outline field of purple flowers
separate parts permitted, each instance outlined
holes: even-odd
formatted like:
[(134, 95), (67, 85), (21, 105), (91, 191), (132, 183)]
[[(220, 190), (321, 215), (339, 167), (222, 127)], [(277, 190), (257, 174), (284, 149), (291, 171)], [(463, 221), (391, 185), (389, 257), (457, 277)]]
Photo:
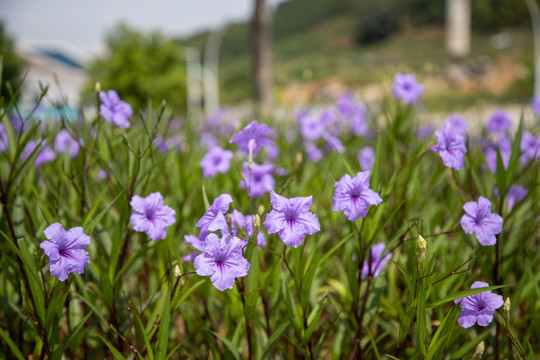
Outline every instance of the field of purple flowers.
[[(334, 103), (299, 109), (281, 118), (243, 119), (226, 109), (202, 119), (178, 120), (167, 107), (134, 109), (113, 90), (101, 91), (97, 85), (95, 115), (70, 118), (58, 108), (58, 122), (43, 122), (31, 111), (24, 113), (4, 93), (0, 115), (0, 354), (12, 359), (295, 359), (536, 359), (540, 350), (540, 125), (540, 98), (529, 105), (520, 120), (499, 109), (486, 119), (470, 119), (450, 113), (443, 124), (419, 123), (417, 111), (424, 90), (413, 74), (396, 74), (392, 88), (381, 104), (365, 104), (346, 92)], [(483, 122), (480, 131), (471, 131), (471, 122)]]

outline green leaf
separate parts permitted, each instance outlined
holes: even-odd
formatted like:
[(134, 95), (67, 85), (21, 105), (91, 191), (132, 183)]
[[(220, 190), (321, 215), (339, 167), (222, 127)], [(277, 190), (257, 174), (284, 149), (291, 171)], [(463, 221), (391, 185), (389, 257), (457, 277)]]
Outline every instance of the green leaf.
[(98, 335), (99, 337), (103, 342), (109, 349), (112, 353), (114, 357), (115, 360), (125, 360), (125, 358), (116, 348), (100, 335)]
[(6, 332), (0, 327), (0, 336), (8, 346), (12, 352), (11, 354), (19, 360), (25, 360), (24, 356), (23, 355), (20, 351), (17, 346), (12, 340)]
[(417, 335), (418, 347), (423, 360), (426, 356), (426, 350), (427, 352), (426, 341), (428, 336), (426, 326), (426, 305), (427, 301), (426, 290), (426, 284), (427, 282), (425, 278), (419, 278), (419, 292), (417, 304)]
[(142, 351), (142, 347), (144, 346), (148, 353), (148, 359), (153, 360), (154, 356), (149, 337), (144, 326), (143, 321), (139, 312), (136, 305), (132, 302), (130, 302), (130, 309), (134, 317), (135, 333), (137, 341), (138, 349), (140, 351)]
[(160, 323), (157, 339), (158, 342), (155, 357), (156, 355), (156, 359), (165, 360), (167, 353), (168, 342), (169, 338), (170, 326), (170, 311), (171, 295), (169, 290), (165, 295), (165, 299), (163, 307), (161, 314)]
[(212, 331), (212, 334), (222, 342), (223, 342), (235, 359), (240, 360), (242, 360), (242, 357), (235, 345), (232, 342), (221, 335), (219, 333)]
[(286, 320), (282, 322), (281, 322), (280, 326), (276, 329), (274, 331), (264, 346), (261, 358), (264, 359), (271, 355), (270, 354), (272, 350), (276, 345), (283, 334), (289, 326), (290, 324), (290, 320)]
[(28, 245), (24, 239), (20, 239), (17, 241), (20, 251), (21, 259), (24, 265), (26, 274), (30, 288), (33, 303), (39, 320), (41, 324), (44, 324), (46, 312), (45, 309), (45, 293), (41, 282), (38, 276), (38, 271), (35, 262), (34, 256), (31, 255), (28, 249)]

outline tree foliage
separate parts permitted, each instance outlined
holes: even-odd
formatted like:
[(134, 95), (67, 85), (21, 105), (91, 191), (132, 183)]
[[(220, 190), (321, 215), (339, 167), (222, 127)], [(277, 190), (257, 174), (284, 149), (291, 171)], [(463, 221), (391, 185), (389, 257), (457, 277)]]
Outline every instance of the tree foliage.
[(0, 47), (1, 67), (1, 77), (2, 79), (0, 91), (0, 96), (6, 96), (7, 92), (6, 84), (10, 84), (13, 89), (17, 88), (17, 84), (20, 82), (24, 65), (24, 62), (15, 52), (13, 39), (6, 33), (3, 22), (0, 22)]
[(186, 89), (185, 60), (182, 47), (175, 41), (158, 32), (142, 33), (124, 24), (120, 24), (109, 32), (106, 39), (107, 49), (107, 55), (96, 59), (91, 62), (88, 69), (90, 79), (85, 91), (87, 95), (93, 91), (95, 83), (99, 81), (103, 90), (115, 89), (119, 95), (135, 108), (145, 107), (150, 97), (154, 104), (166, 99), (168, 105), (181, 109), (185, 109)]

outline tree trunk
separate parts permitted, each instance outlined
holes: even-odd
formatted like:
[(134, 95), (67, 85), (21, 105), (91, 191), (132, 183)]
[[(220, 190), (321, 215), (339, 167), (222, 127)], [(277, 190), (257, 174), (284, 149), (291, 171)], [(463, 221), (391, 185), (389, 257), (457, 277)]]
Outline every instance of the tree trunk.
[(271, 20), (270, 11), (265, 0), (255, 0), (255, 4), (252, 21), (253, 68), (254, 88), (257, 113), (270, 113), (273, 103), (272, 95), (273, 89), (271, 38)]

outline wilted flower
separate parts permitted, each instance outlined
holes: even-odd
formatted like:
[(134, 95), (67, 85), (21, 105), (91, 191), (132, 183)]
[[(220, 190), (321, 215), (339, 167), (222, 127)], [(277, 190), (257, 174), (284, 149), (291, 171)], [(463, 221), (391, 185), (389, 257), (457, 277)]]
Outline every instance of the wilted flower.
[(487, 124), (487, 130), (491, 133), (502, 133), (506, 132), (510, 129), (512, 122), (510, 117), (508, 113), (502, 109), (498, 109), (493, 112)]
[(222, 194), (216, 198), (212, 204), (207, 210), (205, 214), (199, 220), (196, 225), (197, 227), (202, 228), (198, 239), (204, 240), (206, 237), (208, 231), (215, 231), (225, 229), (227, 228), (227, 221), (224, 215), (228, 210), (230, 205), (233, 201), (231, 196), (228, 194)]
[[(490, 291), (483, 292), (454, 300), (455, 303), (460, 305), (461, 311), (457, 321), (459, 325), (465, 328), (469, 328), (476, 324), (484, 327), (488, 325), (492, 322), (496, 309), (500, 308), (504, 303), (502, 295), (495, 294)], [(475, 281), (471, 287), (473, 289), (485, 287), (489, 287), (488, 283), (479, 281)]]
[(78, 155), (80, 146), (78, 141), (74, 140), (68, 130), (65, 129), (58, 132), (55, 138), (55, 150), (60, 153), (65, 153), (69, 151), (70, 157), (74, 158)]
[(150, 194), (144, 198), (136, 195), (132, 197), (130, 204), (134, 211), (130, 218), (130, 222), (135, 231), (141, 232), (145, 232), (152, 240), (157, 241), (166, 237), (166, 228), (172, 225), (176, 222), (175, 215), (175, 210), (163, 204), (163, 196), (158, 192)]
[(214, 146), (205, 155), (201, 161), (200, 164), (203, 170), (203, 177), (214, 177), (218, 173), (225, 173), (229, 172), (230, 168), (230, 162), (233, 156), (233, 151), (225, 150), (218, 146)]
[(246, 153), (250, 153), (250, 147), (253, 155), (256, 155), (262, 147), (274, 145), (274, 142), (266, 136), (273, 135), (273, 131), (265, 124), (260, 124), (254, 119), (251, 123), (246, 126), (241, 130), (233, 135), (229, 143), (234, 143), (238, 145), (240, 151), (242, 151)]
[(438, 140), (438, 144), (431, 147), (430, 151), (437, 151), (442, 159), (445, 166), (458, 170), (462, 170), (464, 154), (467, 152), (464, 136), (454, 130), (451, 124), (447, 122), (443, 125), (443, 131), (437, 130), (435, 134)]
[[(385, 244), (381, 242), (372, 245), (370, 252), (369, 259), (366, 261), (364, 261), (361, 273), (361, 278), (364, 279), (371, 275), (375, 278), (380, 274), (385, 265), (391, 257), (390, 252), (382, 256), (385, 246)], [(369, 265), (367, 264), (369, 260)]]
[(394, 79), (394, 83), (392, 89), (394, 96), (398, 99), (403, 100), (407, 104), (413, 104), (419, 99), (423, 92), (423, 86), (416, 82), (415, 74), (395, 74)]
[(115, 90), (110, 90), (107, 92), (103, 91), (99, 92), (99, 97), (102, 103), (100, 106), (100, 111), (99, 113), (106, 121), (111, 122), (123, 128), (128, 128), (130, 125), (128, 118), (132, 116), (133, 112), (131, 105), (124, 101), (122, 101)]
[(463, 229), (467, 234), (471, 234), (475, 233), (477, 239), (481, 245), (486, 246), (495, 245), (497, 240), (495, 235), (500, 233), (502, 231), (503, 221), (502, 217), (497, 214), (491, 212), (491, 202), (487, 199), (481, 196), (480, 195), (478, 202), (471, 201), (466, 203), (463, 207), (466, 213), (462, 217), (460, 222)]
[(203, 276), (210, 276), (211, 281), (218, 290), (223, 291), (226, 289), (232, 289), (236, 278), (246, 276), (250, 267), (249, 263), (243, 256), (241, 243), (239, 239), (230, 235), (224, 235), (221, 239), (215, 234), (209, 234), (206, 238), (204, 252), (196, 257), (194, 261), (194, 267), (198, 275)]
[(253, 162), (251, 165), (251, 172), (249, 169), (249, 165), (246, 161), (243, 165), (243, 178), (240, 182), (239, 189), (247, 189), (248, 193), (251, 197), (258, 198), (274, 189), (275, 183), (272, 173), (274, 166), (270, 164), (263, 164), (261, 165)]
[(346, 173), (339, 181), (335, 183), (335, 193), (333, 197), (333, 205), (332, 209), (335, 211), (344, 211), (345, 216), (351, 221), (354, 221), (361, 217), (366, 217), (367, 213), (367, 207), (373, 205), (377, 205), (382, 202), (382, 198), (376, 192), (369, 188), (370, 171), (363, 171), (365, 172), (360, 172), (353, 178)]
[(266, 217), (264, 224), (269, 234), (277, 233), (281, 240), (288, 246), (296, 247), (300, 246), (305, 236), (314, 234), (320, 230), (320, 225), (317, 218), (310, 210), (313, 196), (305, 197), (287, 198), (277, 194), (273, 190), (270, 194), (270, 198), (273, 209)]
[(363, 170), (367, 170), (371, 171), (373, 168), (375, 161), (375, 154), (374, 149), (368, 146), (361, 149), (358, 153), (358, 157), (361, 169)]
[(49, 258), (51, 275), (57, 278), (61, 281), (65, 281), (70, 273), (77, 274), (82, 274), (86, 265), (90, 264), (88, 252), (84, 250), (90, 243), (90, 237), (85, 234), (82, 227), (71, 228), (66, 232), (60, 223), (53, 223), (43, 231), (48, 241), (41, 242), (40, 246)]

